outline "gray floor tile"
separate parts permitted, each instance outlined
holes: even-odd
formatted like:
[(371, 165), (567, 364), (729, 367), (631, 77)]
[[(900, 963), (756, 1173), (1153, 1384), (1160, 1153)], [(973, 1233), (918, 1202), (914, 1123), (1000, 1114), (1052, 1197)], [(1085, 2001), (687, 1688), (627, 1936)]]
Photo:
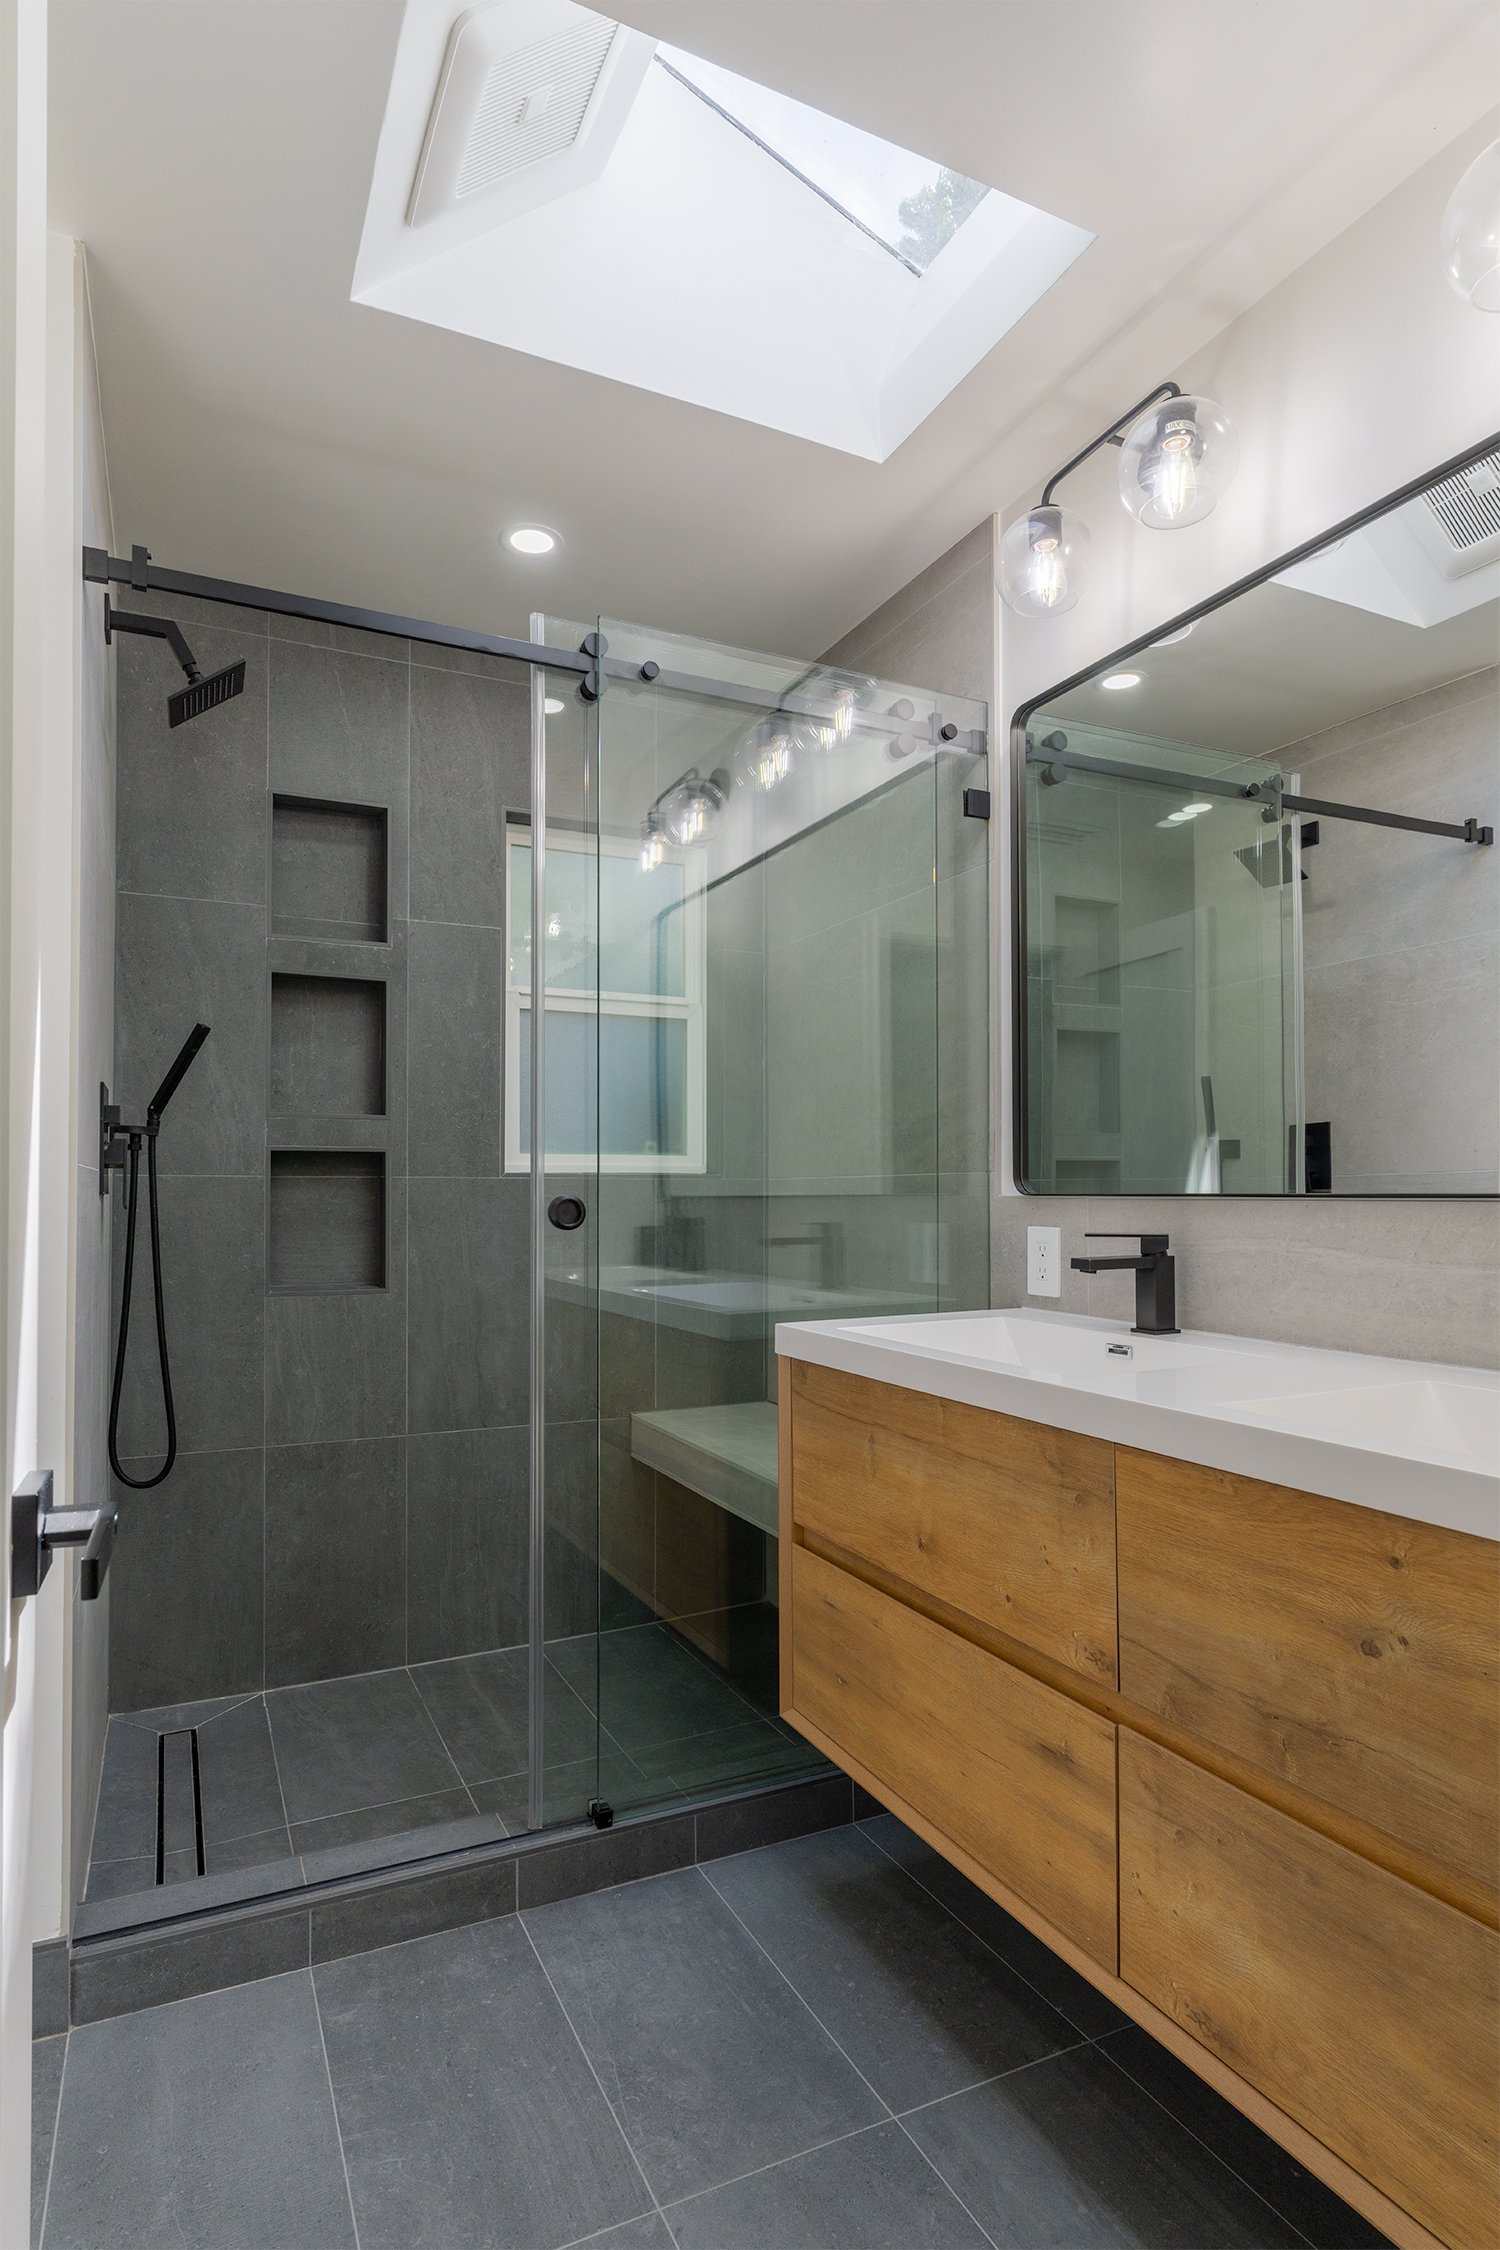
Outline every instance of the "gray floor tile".
[(292, 1840), (298, 1853), (319, 1852), (386, 1838), (393, 1838), (463, 1819), (473, 1814), (476, 1808), (467, 1790), (457, 1786), (396, 1802), (295, 1823)]
[(152, 1890), (155, 1885), (155, 1854), (116, 1860), (95, 1860), (90, 1864), (84, 1893), (87, 1903), (97, 1903)]
[(706, 1877), (749, 1928), (881, 2098), (897, 2113), (1076, 2044), (1079, 2036), (1038, 1994), (855, 1829), (846, 1826), (713, 1863)]
[(675, 2250), (673, 2238), (661, 2216), (654, 2211), (641, 2218), (587, 2238), (587, 2250)]
[(454, 1767), (409, 1675), (402, 1669), (269, 1691), (266, 1700), (288, 1819), (295, 1824), (371, 1806), (389, 1804), (455, 1787)]
[(897, 2123), (888, 2122), (668, 2208), (668, 2217), (679, 2250), (779, 2250), (782, 2245), (816, 2245), (816, 2250), (988, 2250), (984, 2234)]
[(31, 2212), (30, 2238), (34, 2250), (40, 2240), (44, 2205), (50, 2169), (67, 2042), (66, 2034), (32, 2042), (31, 2166), (30, 2171)]
[(1103, 2041), (1102, 2051), (1152, 2095), (1319, 2250), (1391, 2250), (1385, 2237), (1141, 2028), (1133, 2025)]
[(524, 1921), (659, 2198), (682, 2197), (813, 2146), (882, 2116), (881, 2105), (698, 1871), (690, 1870), (529, 1912)]
[(449, 2250), (496, 2240), (502, 2213), (507, 2250), (548, 2250), (649, 2210), (650, 2200), (619, 2130), (518, 1922), (486, 1923), (318, 1968), (314, 1973), (363, 2250)]
[(124, 1711), (116, 1715), (124, 1722), (154, 1734), (202, 1725), (233, 1710), (250, 1699), (249, 1693), (160, 1706), (152, 1709)]
[(592, 1704), (596, 1693), (602, 1724), (631, 1756), (752, 1720), (754, 1714), (730, 1682), (659, 1625), (615, 1631), (598, 1637), (597, 1658), (592, 1634), (552, 1645), (548, 1656), (583, 1701)]
[(47, 2250), (100, 2250), (103, 2245), (146, 2244), (189, 2250), (343, 2250), (354, 2238), (310, 1975), (304, 1971), (87, 2026), (71, 2033), (44, 2239)]
[[(526, 1650), (517, 1648), (411, 1667), (424, 1702), (466, 1784), (503, 1778), (524, 1771), (528, 1761), (528, 1663)], [(558, 1766), (592, 1757), (596, 1732), (592, 1715), (559, 1679), (547, 1694), (544, 1718), (548, 1762)]]
[(1000, 2250), (1192, 2250), (1272, 2250), (1300, 2243), (1300, 2235), (1096, 2048), (1090, 2044), (917, 2111), (905, 2120), (911, 2134)]
[[(158, 1757), (157, 1736), (113, 1718), (108, 1725), (95, 1820), (92, 1858), (113, 1861), (148, 1856), (155, 1858), (157, 1819)], [(173, 1836), (167, 1840), (174, 1847), (191, 1839)]]
[(221, 1844), (281, 1827), (284, 1836), (286, 1818), (263, 1698), (259, 1697), (235, 1706), (200, 1726), (198, 1741), (200, 1790), (205, 1844)]
[(206, 1845), (206, 1872), (211, 1875), (255, 1869), (276, 1870), (279, 1879), (296, 1880), (296, 1861), (286, 1825), (253, 1834)]
[(861, 1829), (1074, 2025), (1085, 2037), (1096, 2037), (1125, 2025), (1129, 2020), (1118, 2007), (893, 1816), (883, 1813), (859, 1823)]

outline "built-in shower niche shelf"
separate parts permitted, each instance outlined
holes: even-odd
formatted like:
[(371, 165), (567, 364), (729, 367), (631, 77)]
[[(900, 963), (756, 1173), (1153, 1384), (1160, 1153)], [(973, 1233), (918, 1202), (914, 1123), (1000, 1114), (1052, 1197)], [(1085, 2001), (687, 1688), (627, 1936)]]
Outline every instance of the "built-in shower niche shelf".
[(272, 802), (271, 894), (273, 935), (367, 943), (386, 943), (389, 936), (388, 818), (385, 808), (276, 794)]
[(271, 981), (270, 1108), (273, 1117), (384, 1118), (387, 1110), (386, 986), (375, 980), (275, 972)]
[(387, 1190), (385, 1153), (379, 1151), (272, 1149), (269, 1162), (268, 1282), (273, 1293), (384, 1289), (387, 1277)]

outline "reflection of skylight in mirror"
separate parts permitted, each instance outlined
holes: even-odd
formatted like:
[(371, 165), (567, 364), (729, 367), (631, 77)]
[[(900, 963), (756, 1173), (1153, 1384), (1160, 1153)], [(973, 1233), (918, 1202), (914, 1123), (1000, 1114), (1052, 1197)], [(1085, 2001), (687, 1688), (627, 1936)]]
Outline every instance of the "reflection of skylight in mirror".
[(916, 271), (924, 271), (991, 190), (983, 184), (750, 79), (664, 43), (657, 46), (656, 59), (766, 147), (769, 153), (794, 171)]

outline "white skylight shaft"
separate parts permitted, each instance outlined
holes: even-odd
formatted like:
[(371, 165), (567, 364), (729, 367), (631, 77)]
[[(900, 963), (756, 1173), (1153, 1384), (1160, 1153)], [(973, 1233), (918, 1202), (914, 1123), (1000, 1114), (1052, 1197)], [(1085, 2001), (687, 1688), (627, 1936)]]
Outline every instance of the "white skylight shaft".
[(658, 43), (656, 57), (911, 266), (924, 271), (990, 191), (979, 182), (775, 90), (666, 43)]

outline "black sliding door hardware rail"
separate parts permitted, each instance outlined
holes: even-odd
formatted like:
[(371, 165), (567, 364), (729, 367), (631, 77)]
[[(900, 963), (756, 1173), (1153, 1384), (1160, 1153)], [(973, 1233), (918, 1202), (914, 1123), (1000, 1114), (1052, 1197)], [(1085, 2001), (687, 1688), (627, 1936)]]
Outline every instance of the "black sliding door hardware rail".
[(1167, 769), (1138, 767), (1125, 762), (1050, 747), (1046, 737), (1039, 746), (1028, 741), (1026, 755), (1028, 764), (1040, 767), (1043, 786), (1061, 785), (1071, 772), (1094, 773), (1172, 792), (1223, 797), (1244, 802), (1262, 802), (1266, 821), (1279, 821), (1284, 812), (1305, 813), (1483, 845), (1493, 844), (1494, 828), (1471, 817), (1460, 823), (1447, 823), (1324, 800), (1285, 789), (1280, 775), (1270, 775), (1260, 782), (1237, 783), (1209, 776), (1186, 774)]
[[(84, 581), (207, 600), (458, 649), (576, 675), (583, 699), (597, 702), (609, 679), (649, 683), (665, 690), (797, 716), (831, 721), (835, 714), (830, 698), (792, 688), (781, 692), (749, 684), (671, 672), (656, 664), (609, 657), (603, 636), (591, 630), (577, 649), (488, 634), (156, 566), (145, 547), (135, 546), (128, 561), (110, 556), (105, 549), (85, 546), (81, 554)], [(985, 729), (961, 729), (935, 709), (925, 722), (917, 720), (910, 704), (902, 701), (885, 713), (861, 709), (856, 723), (860, 731), (923, 741), (936, 752), (984, 755), (989, 743)]]

